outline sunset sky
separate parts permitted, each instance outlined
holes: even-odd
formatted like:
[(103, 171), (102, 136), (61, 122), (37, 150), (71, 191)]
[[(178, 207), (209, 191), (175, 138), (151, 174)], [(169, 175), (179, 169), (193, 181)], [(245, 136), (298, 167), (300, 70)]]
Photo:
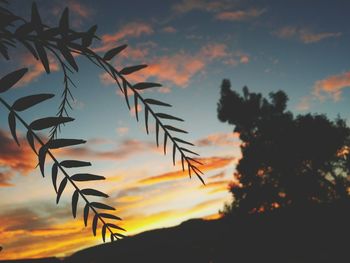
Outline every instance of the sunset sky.
[[(84, 146), (56, 152), (58, 160), (77, 158), (94, 164), (81, 171), (103, 175), (107, 179), (101, 182), (85, 184), (107, 193), (111, 197), (105, 202), (116, 208), (115, 214), (123, 218), (121, 224), (130, 235), (146, 230), (176, 225), (190, 218), (214, 218), (226, 203), (232, 200), (227, 188), (240, 155), (240, 142), (236, 134), (232, 133), (233, 127), (218, 121), (216, 110), (222, 78), (229, 78), (234, 89), (239, 90), (246, 84), (250, 90), (268, 95), (272, 91), (285, 90), (289, 97), (289, 108), (295, 115), (310, 112), (324, 113), (334, 119), (339, 113), (350, 125), (350, 28), (350, 2), (346, 0), (311, 1), (295, 0), (281, 1), (205, 0), (161, 1), (157, 0), (99, 1), (86, 0), (58, 1), (36, 1), (45, 24), (56, 25), (64, 8), (69, 6), (71, 27), (83, 31), (96, 24), (101, 41), (95, 40), (93, 50), (103, 53), (113, 47), (125, 44), (129, 46), (113, 62), (117, 69), (136, 64), (149, 64), (148, 68), (127, 77), (133, 83), (144, 81), (160, 82), (163, 86), (144, 93), (144, 97), (159, 99), (174, 106), (167, 112), (184, 119), (178, 126), (190, 132), (181, 138), (194, 142), (196, 146), (190, 149), (200, 153), (206, 187), (196, 178), (189, 179), (187, 174), (181, 172), (181, 165), (172, 166), (172, 156), (163, 156), (162, 149), (157, 149), (153, 126), (150, 135), (146, 135), (143, 118), (137, 123), (134, 111), (129, 112), (123, 97), (114, 83), (86, 59), (77, 58), (80, 70), (71, 77), (78, 87), (71, 89), (76, 100), (70, 114), (76, 120), (63, 128), (62, 137), (88, 140)], [(68, 186), (59, 205), (55, 204), (56, 197), (49, 174), (51, 161), (47, 160), (47, 176), (43, 179), (36, 167), (37, 159), (25, 141), (23, 127), (18, 127), (21, 147), (17, 146), (11, 137), (7, 124), (7, 110), (0, 105), (0, 244), (3, 248), (0, 259), (7, 259), (69, 255), (76, 250), (102, 243), (100, 236), (93, 237), (90, 225), (85, 229), (82, 216), (82, 202), (79, 207), (77, 219), (73, 219), (71, 212), (71, 190)], [(29, 71), (16, 88), (0, 95), (10, 103), (22, 96), (43, 92), (56, 93), (56, 98), (20, 115), (29, 122), (40, 117), (54, 116), (58, 106), (63, 77), (56, 62), (52, 60), (52, 74), (46, 75), (42, 66), (23, 49), (10, 49), (11, 62), (1, 58), (1, 76), (23, 67), (28, 67)], [(9, 8), (15, 13), (29, 19), (31, 0), (10, 0)]]

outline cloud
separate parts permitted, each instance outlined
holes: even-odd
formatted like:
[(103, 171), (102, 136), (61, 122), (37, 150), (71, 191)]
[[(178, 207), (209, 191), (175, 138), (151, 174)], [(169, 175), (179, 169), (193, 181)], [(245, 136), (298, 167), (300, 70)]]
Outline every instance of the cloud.
[(123, 160), (128, 158), (136, 154), (145, 152), (151, 150), (157, 151), (154, 145), (150, 143), (145, 143), (138, 140), (130, 139), (125, 139), (118, 145), (117, 149), (113, 149), (108, 151), (99, 151), (91, 148), (87, 146), (61, 149), (57, 151), (57, 155), (62, 156), (81, 157), (93, 159), (108, 160)]
[(299, 111), (306, 111), (310, 109), (311, 107), (311, 103), (312, 97), (310, 96), (306, 96), (301, 98), (300, 99), (297, 105), (296, 104), (296, 109)]
[(0, 177), (4, 184), (10, 180), (11, 176), (18, 172), (22, 174), (22, 175), (26, 175), (34, 169), (36, 165), (37, 160), (35, 155), (27, 144), (25, 140), (19, 137), (19, 140), (21, 145), (19, 148), (18, 146), (9, 134), (4, 131), (0, 129), (0, 166), (5, 170)]
[(162, 32), (169, 33), (176, 33), (177, 32), (176, 28), (175, 28), (171, 26), (167, 26), (167, 27), (162, 28)]
[(124, 136), (125, 135), (129, 132), (129, 128), (127, 127), (119, 127), (115, 130), (117, 130), (117, 132), (120, 136)]
[[(155, 184), (165, 182), (171, 181), (183, 178), (189, 175), (187, 171), (178, 170), (174, 172), (170, 172), (146, 178), (139, 181), (140, 184), (143, 185)], [(209, 171), (225, 167), (226, 166), (231, 163), (234, 159), (235, 158), (223, 157), (211, 157), (209, 158), (198, 158), (198, 162), (199, 161), (203, 163), (203, 165), (199, 167), (203, 172)]]
[(325, 95), (332, 97), (334, 101), (338, 101), (341, 98), (342, 90), (350, 87), (350, 71), (349, 71), (336, 75), (332, 75), (322, 80), (320, 80), (315, 83), (313, 93), (318, 99), (323, 100), (325, 99)]
[(292, 26), (285, 26), (273, 32), (273, 34), (279, 37), (279, 38), (288, 39), (296, 39), (306, 44), (315, 43), (328, 38), (334, 38), (339, 37), (343, 34), (340, 32), (327, 32), (317, 33), (313, 32), (309, 29), (305, 28), (300, 28)]
[(149, 35), (154, 33), (154, 31), (151, 25), (146, 23), (136, 22), (132, 22), (125, 25), (118, 31), (113, 34), (106, 34), (101, 37), (102, 41), (102, 45), (101, 46), (94, 49), (95, 52), (104, 51), (106, 51), (110, 49), (119, 45), (121, 40), (126, 40), (126, 39), (139, 37), (143, 35)]
[(229, 188), (229, 182), (230, 184), (231, 180), (221, 180), (219, 181), (215, 181), (207, 183), (204, 185), (198, 186), (202, 189), (208, 190), (210, 194), (215, 194), (221, 192), (227, 192)]
[(60, 17), (62, 13), (64, 8), (67, 7), (69, 8), (71, 24), (75, 27), (81, 27), (83, 24), (84, 20), (86, 20), (92, 17), (93, 13), (94, 13), (93, 10), (86, 5), (81, 2), (79, 2), (75, 0), (71, 0), (67, 1), (62, 1), (58, 4), (54, 5), (51, 11), (52, 14), (56, 17)]
[(307, 44), (321, 41), (321, 40), (329, 38), (334, 38), (339, 37), (343, 34), (341, 32), (337, 32), (331, 33), (333, 32), (315, 33), (311, 32), (307, 30), (301, 30), (300, 33), (300, 38), (302, 42)]
[(229, 132), (231, 133), (219, 133), (211, 134), (206, 137), (199, 140), (195, 142), (195, 145), (203, 147), (212, 146), (219, 146), (226, 147), (239, 146), (240, 144), (239, 139), (239, 135), (236, 133)]
[(85, 227), (81, 219), (72, 222), (70, 219), (67, 223), (61, 223), (56, 220), (58, 214), (53, 210), (46, 211), (41, 209), (38, 211), (26, 208), (17, 207), (0, 214), (1, 220), (0, 232), (2, 239), (2, 245), (4, 249), (2, 252), (2, 259), (36, 258), (43, 257), (47, 257), (55, 255), (62, 255), (71, 253), (83, 246), (93, 245), (94, 243), (90, 233), (90, 229)]
[[(28, 71), (24, 76), (16, 85), (16, 87), (19, 87), (24, 86), (32, 82), (37, 80), (41, 75), (46, 73), (44, 68), (42, 64), (39, 60), (36, 60), (32, 55), (27, 53), (20, 58), (20, 62), (21, 66), (27, 67)], [(50, 69), (52, 72), (60, 70), (59, 69), (59, 67), (56, 61), (50, 56), (49, 57)]]
[(196, 10), (207, 12), (217, 12), (219, 11), (228, 9), (234, 6), (234, 1), (230, 0), (218, 0), (214, 1), (200, 0), (183, 0), (182, 2), (175, 4), (172, 8), (175, 12), (180, 13), (185, 13), (190, 12)]
[[(173, 84), (184, 88), (188, 86), (192, 78), (197, 74), (204, 71), (207, 66), (214, 61), (221, 60), (226, 64), (228, 64), (230, 59), (235, 61), (234, 66), (240, 63), (245, 64), (249, 62), (249, 56), (241, 52), (230, 52), (226, 44), (214, 42), (203, 46), (195, 53), (190, 53), (183, 51), (171, 55), (157, 56), (148, 59), (148, 67), (147, 67), (127, 77), (132, 82), (141, 82), (151, 78), (156, 78), (158, 82)], [(105, 84), (111, 84), (113, 80), (104, 73), (100, 77), (102, 82)], [(169, 92), (169, 89), (163, 90), (159, 90)]]
[(217, 14), (216, 14), (215, 18), (219, 20), (230, 21), (244, 21), (252, 19), (260, 16), (267, 11), (265, 10), (267, 9), (250, 9), (248, 10), (243, 10), (227, 11), (221, 12)]
[(13, 173), (9, 171), (2, 171), (4, 172), (0, 172), (0, 187), (4, 187), (11, 186), (13, 185), (8, 181), (10, 181), (13, 175)]
[(151, 60), (148, 67), (130, 76), (129, 79), (135, 82), (139, 82), (152, 77), (156, 77), (160, 82), (170, 82), (178, 86), (182, 87), (186, 87), (189, 83), (190, 80), (195, 74), (204, 69), (205, 65), (205, 60), (197, 56), (190, 55), (184, 52), (180, 52), (180, 53), (168, 56), (157, 57)]

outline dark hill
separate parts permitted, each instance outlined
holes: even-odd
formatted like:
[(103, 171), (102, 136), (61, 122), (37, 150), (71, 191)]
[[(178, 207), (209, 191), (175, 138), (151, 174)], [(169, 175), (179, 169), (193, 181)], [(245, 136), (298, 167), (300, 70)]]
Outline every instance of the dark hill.
[(192, 263), (224, 263), (229, 262), (248, 263), (262, 262), (277, 263), (333, 263), (350, 262), (348, 251), (350, 243), (350, 210), (348, 206), (310, 207), (302, 209), (291, 209), (280, 211), (267, 215), (254, 215), (209, 221), (197, 219), (187, 221), (178, 226), (174, 227), (154, 230), (145, 232), (114, 243), (108, 243), (82, 250), (65, 259), (63, 263), (91, 263), (108, 262), (137, 263), (142, 262), (159, 263), (185, 262)]

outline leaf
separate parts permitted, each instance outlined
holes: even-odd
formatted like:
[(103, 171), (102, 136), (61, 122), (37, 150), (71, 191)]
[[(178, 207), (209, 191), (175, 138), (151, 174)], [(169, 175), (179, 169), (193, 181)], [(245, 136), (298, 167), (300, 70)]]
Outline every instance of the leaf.
[(175, 132), (188, 133), (188, 132), (181, 129), (179, 129), (175, 127), (168, 125), (164, 125), (164, 128), (168, 130), (175, 131)]
[(103, 242), (105, 242), (105, 238), (107, 225), (105, 223), (102, 228), (102, 231), (101, 231)]
[(47, 147), (50, 149), (55, 149), (67, 147), (77, 145), (86, 143), (86, 141), (85, 140), (75, 139), (52, 139), (47, 143)]
[(185, 171), (184, 164), (184, 156), (185, 155), (181, 154), (181, 158), (182, 170)]
[(163, 113), (156, 113), (155, 115), (160, 118), (174, 120), (180, 121), (184, 121), (183, 119), (170, 115)]
[(58, 47), (61, 53), (66, 60), (75, 71), (78, 72), (79, 69), (77, 64), (76, 63), (74, 58), (70, 52), (70, 50), (62, 43), (58, 45)]
[(188, 162), (188, 170), (189, 176), (191, 179), (191, 169), (192, 165)]
[(176, 145), (174, 142), (173, 147), (173, 165), (175, 165), (175, 161), (176, 149)]
[(85, 181), (100, 180), (104, 180), (105, 178), (105, 177), (97, 175), (85, 173), (77, 173), (79, 174), (75, 174), (70, 177), (73, 181)]
[(97, 29), (97, 25), (92, 26), (86, 33), (85, 32), (82, 38), (82, 44), (85, 48), (86, 47), (90, 46), (95, 35), (95, 33)]
[(203, 172), (198, 169), (197, 167), (193, 166), (192, 165), (192, 169), (195, 173), (198, 178), (199, 180), (200, 178), (200, 182), (201, 181), (203, 185), (206, 185), (203, 179), (200, 175), (201, 173), (203, 176)]
[(44, 48), (40, 43), (36, 42), (34, 42), (35, 47), (41, 62), (42, 62), (42, 66), (43, 65), (46, 72), (48, 75), (50, 72), (50, 68), (48, 58), (46, 52)]
[(8, 116), (8, 122), (9, 126), (12, 136), (18, 145), (19, 146), (20, 146), (16, 133), (16, 121), (15, 112), (11, 111)]
[(87, 203), (84, 208), (84, 220), (85, 228), (87, 226), (89, 211), (89, 204)]
[(81, 190), (82, 194), (87, 195), (97, 196), (106, 198), (110, 197), (108, 195), (100, 191), (94, 189), (89, 188)]
[(57, 183), (58, 167), (56, 161), (52, 166), (52, 174), (51, 172), (52, 177), (52, 181), (56, 194), (57, 192)]
[(158, 100), (152, 99), (145, 99), (144, 102), (148, 104), (151, 104), (161, 106), (172, 107), (172, 105), (162, 102)]
[(127, 82), (123, 79), (123, 91), (127, 105), (129, 110), (130, 110), (130, 106), (128, 96), (127, 90), (128, 90), (127, 86)]
[(148, 118), (149, 112), (148, 107), (145, 107), (145, 122), (146, 130), (147, 134), (149, 134), (148, 123)]
[(23, 25), (19, 26), (16, 30), (14, 34), (19, 38), (23, 38), (25, 37), (34, 30), (34, 27), (32, 23), (24, 23)]
[(44, 174), (45, 160), (47, 152), (47, 148), (45, 144), (44, 146), (41, 147), (38, 154), (39, 164), (40, 170), (43, 177), (44, 177)]
[(77, 204), (78, 204), (79, 194), (78, 190), (75, 190), (72, 196), (72, 213), (74, 218), (76, 218)]
[(41, 130), (52, 127), (57, 126), (61, 124), (73, 121), (75, 119), (68, 117), (47, 117), (45, 118), (39, 119), (34, 121), (30, 124), (30, 128), (34, 130)]
[(66, 168), (73, 168), (82, 167), (91, 166), (91, 164), (92, 163), (88, 162), (73, 160), (65, 160), (60, 163), (60, 165)]
[(94, 236), (96, 236), (96, 232), (98, 220), (98, 216), (96, 213), (93, 219), (92, 228)]
[(0, 52), (5, 59), (8, 60), (11, 58), (9, 57), (7, 47), (1, 43), (0, 44)]
[(182, 148), (180, 147), (181, 150), (195, 155), (199, 156), (199, 154), (185, 148)]
[(106, 61), (110, 60), (115, 56), (125, 49), (127, 47), (126, 43), (125, 45), (119, 46), (110, 50), (104, 55), (103, 60), (107, 60)]
[(109, 227), (117, 229), (124, 231), (127, 231), (125, 229), (114, 224), (108, 223), (107, 222), (108, 227)]
[(24, 75), (28, 70), (27, 68), (23, 68), (18, 70), (17, 70), (10, 73), (6, 75), (2, 78), (0, 80), (0, 93), (2, 93), (8, 90), (16, 84)]
[[(110, 238), (111, 242), (114, 242), (115, 237), (114, 236), (112, 232), (110, 235)], [(1, 250), (0, 249), (0, 251), (1, 251)]]
[(160, 122), (156, 121), (156, 142), (158, 148), (159, 146), (159, 123)]
[(33, 106), (51, 98), (54, 97), (54, 94), (35, 94), (37, 95), (32, 95), (20, 98), (21, 99), (18, 99), (13, 103), (12, 108), (16, 111), (23, 111)]
[(187, 160), (192, 161), (200, 165), (203, 165), (203, 163), (195, 159), (188, 157), (187, 158), (186, 156)]
[(31, 22), (35, 28), (35, 29), (39, 34), (42, 30), (42, 24), (40, 16), (38, 11), (37, 6), (35, 2), (34, 1), (32, 5)]
[(139, 121), (138, 114), (138, 97), (136, 93), (134, 93), (134, 103), (135, 113), (137, 121)]
[(140, 70), (148, 66), (144, 64), (143, 65), (139, 65), (127, 67), (123, 68), (119, 73), (123, 75), (128, 75), (135, 72)]
[(24, 40), (19, 40), (30, 52), (35, 58), (37, 60), (39, 60), (38, 54), (37, 53), (33, 46), (29, 43)]
[(173, 137), (173, 139), (174, 141), (189, 145), (193, 146), (195, 145), (191, 143), (183, 140), (176, 137)]
[(111, 210), (115, 210), (115, 208), (102, 203), (96, 202), (91, 202), (90, 205), (96, 208), (100, 209)]
[(137, 90), (142, 90), (155, 87), (161, 87), (162, 85), (158, 83), (145, 82), (141, 82), (136, 84), (132, 87)]
[(165, 134), (164, 132), (164, 154), (166, 154), (166, 150), (167, 138), (168, 137), (166, 132)]
[(111, 214), (103, 213), (99, 213), (99, 216), (105, 218), (119, 220), (123, 220), (121, 218)]
[(61, 196), (66, 186), (68, 180), (67, 177), (64, 177), (64, 178), (61, 182), (57, 192), (56, 204), (58, 204)]
[(34, 138), (32, 132), (29, 130), (26, 135), (28, 143), (32, 149), (36, 154), (38, 154), (35, 148)]
[(67, 7), (66, 7), (63, 12), (60, 19), (59, 23), (59, 27), (61, 31), (63, 34), (67, 34), (69, 29), (69, 11)]

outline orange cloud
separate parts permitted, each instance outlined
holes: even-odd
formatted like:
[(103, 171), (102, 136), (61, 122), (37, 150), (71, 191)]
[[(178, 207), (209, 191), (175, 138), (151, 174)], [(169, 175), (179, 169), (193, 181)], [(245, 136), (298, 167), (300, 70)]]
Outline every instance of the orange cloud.
[(236, 133), (231, 132), (229, 133), (221, 133), (211, 134), (206, 137), (199, 140), (195, 143), (196, 145), (204, 147), (209, 146), (219, 146), (226, 147), (226, 146), (230, 147), (235, 146), (239, 146), (240, 144), (239, 139), (239, 135)]
[[(214, 60), (222, 59), (224, 63), (232, 59), (236, 60), (234, 65), (241, 63), (248, 63), (249, 59), (248, 55), (238, 52), (234, 53), (230, 52), (225, 44), (219, 43), (211, 43), (204, 46), (196, 53), (192, 54), (182, 51), (176, 54), (164, 56), (149, 58), (148, 67), (129, 76), (128, 79), (132, 82), (139, 82), (144, 81), (150, 78), (155, 78), (160, 82), (169, 82), (181, 87), (187, 87), (192, 78), (197, 74), (204, 71), (206, 66)], [(100, 77), (102, 82), (105, 84), (112, 84), (113, 80), (104, 73)]]
[(4, 187), (11, 186), (13, 185), (8, 181), (10, 181), (13, 175), (13, 173), (12, 172), (7, 170), (8, 171), (0, 172), (0, 187)]
[(130, 139), (124, 139), (117, 148), (107, 151), (100, 151), (93, 149), (88, 146), (79, 147), (67, 148), (56, 150), (56, 156), (65, 156), (78, 157), (90, 159), (111, 160), (119, 160), (126, 159), (133, 155), (151, 150), (157, 151), (154, 145), (150, 143), (145, 143), (138, 140)]
[(332, 97), (334, 101), (338, 101), (340, 99), (341, 95), (343, 89), (348, 88), (350, 87), (350, 71), (348, 71), (341, 74), (335, 75), (330, 76), (322, 80), (317, 81), (314, 86), (314, 89), (313, 94), (318, 98), (323, 101), (325, 98), (324, 94), (328, 95)]
[(219, 20), (232, 21), (243, 21), (258, 17), (262, 15), (266, 10), (264, 9), (248, 9), (250, 10), (245, 10), (227, 11), (219, 13), (214, 17)]
[(154, 31), (151, 25), (145, 23), (137, 22), (133, 22), (123, 26), (119, 31), (113, 34), (106, 34), (101, 37), (102, 41), (102, 46), (98, 47), (94, 49), (95, 52), (104, 51), (106, 51), (114, 47), (119, 45), (118, 42), (125, 39), (138, 37), (142, 35), (149, 35), (154, 33)]
[[(21, 66), (26, 67), (29, 69), (27, 73), (24, 76), (16, 85), (17, 87), (24, 86), (38, 79), (42, 74), (46, 73), (44, 68), (42, 64), (39, 60), (37, 60), (30, 54), (26, 54), (21, 57), (20, 62)], [(59, 67), (56, 61), (50, 56), (49, 55), (50, 69), (52, 72), (60, 70), (59, 69)]]
[[(154, 184), (171, 181), (183, 178), (189, 175), (187, 171), (183, 172), (182, 170), (178, 170), (174, 172), (170, 172), (159, 175), (146, 178), (139, 181), (140, 185), (147, 185)], [(209, 171), (225, 167), (226, 166), (233, 160), (233, 158), (223, 157), (211, 157), (209, 158), (198, 158), (198, 161), (202, 162), (204, 164), (199, 168), (204, 172)]]
[(3, 250), (1, 256), (2, 259), (8, 260), (12, 259), (35, 258), (58, 256), (66, 256), (71, 253), (80, 248), (93, 245), (97, 242), (91, 234), (91, 227), (85, 228), (82, 220), (71, 221), (70, 219), (67, 223), (61, 223), (53, 222), (52, 218), (44, 217), (28, 209), (16, 209), (5, 214), (1, 214), (1, 219), (0, 234), (1, 232)]
[(7, 184), (11, 177), (11, 176), (18, 172), (25, 175), (34, 170), (37, 162), (37, 159), (35, 155), (24, 139), (20, 138), (19, 139), (21, 145), (19, 148), (18, 146), (9, 134), (0, 129), (0, 167), (5, 170), (1, 174), (2, 185)]
[(129, 130), (129, 128), (127, 127), (119, 127), (116, 129), (118, 134), (121, 136), (123, 136), (127, 134)]
[(177, 32), (176, 28), (175, 28), (171, 26), (167, 26), (167, 27), (162, 28), (162, 31), (166, 33), (176, 33)]
[(228, 186), (231, 181), (232, 180), (219, 180), (221, 181), (216, 181), (210, 182), (205, 185), (201, 185), (200, 188), (205, 189), (210, 191), (208, 192), (212, 194), (222, 192), (227, 192), (228, 190)]
[(343, 34), (340, 32), (330, 32), (318, 33), (314, 33), (310, 31), (306, 30), (301, 30), (300, 33), (300, 39), (302, 42), (307, 44), (321, 41), (321, 40), (329, 38), (334, 38), (339, 37)]
[(327, 32), (317, 33), (313, 32), (309, 29), (305, 28), (299, 28), (291, 26), (285, 26), (273, 32), (276, 36), (281, 37), (279, 38), (290, 39), (295, 38), (304, 43), (307, 44), (318, 42), (325, 39), (330, 38), (340, 37), (342, 34), (341, 32)]

